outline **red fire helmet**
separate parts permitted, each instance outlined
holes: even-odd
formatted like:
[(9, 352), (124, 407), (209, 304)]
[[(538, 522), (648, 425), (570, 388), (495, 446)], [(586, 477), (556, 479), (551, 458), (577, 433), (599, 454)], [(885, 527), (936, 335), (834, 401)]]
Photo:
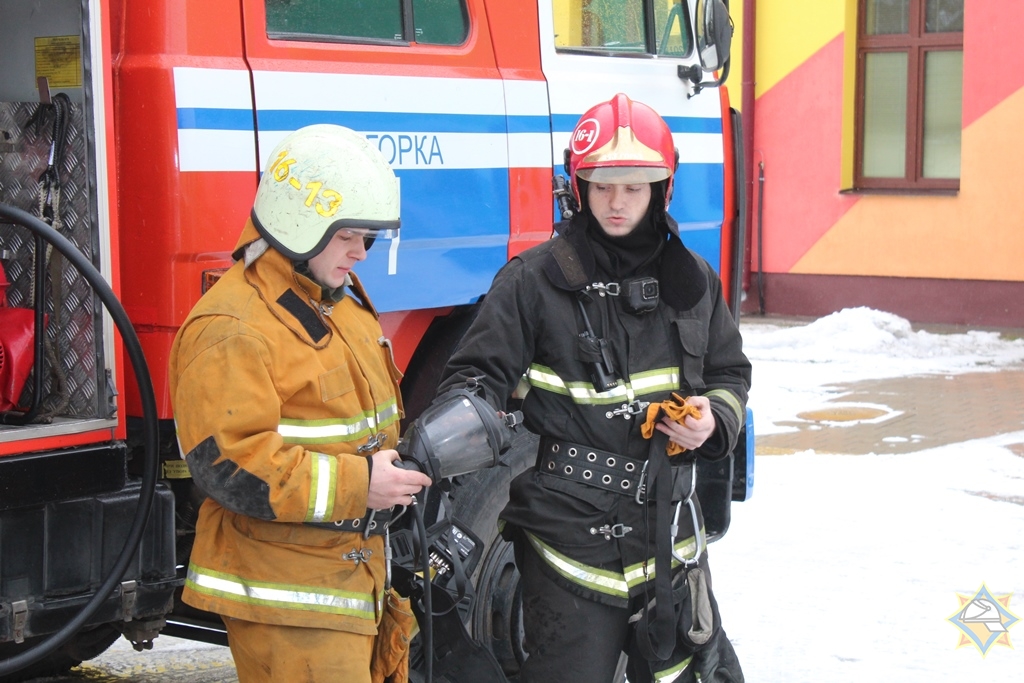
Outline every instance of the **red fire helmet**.
[(574, 192), (579, 197), (577, 177), (590, 182), (610, 184), (633, 184), (658, 182), (667, 179), (666, 204), (671, 199), (674, 173), (677, 165), (677, 154), (669, 127), (661, 117), (647, 105), (631, 100), (621, 92), (608, 101), (596, 105), (583, 114), (572, 134), (567, 152), (568, 167)]

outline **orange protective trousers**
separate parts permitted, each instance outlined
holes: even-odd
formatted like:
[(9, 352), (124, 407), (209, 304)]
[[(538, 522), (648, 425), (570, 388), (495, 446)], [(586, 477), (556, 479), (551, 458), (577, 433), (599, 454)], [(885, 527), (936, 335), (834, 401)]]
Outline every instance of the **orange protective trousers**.
[(237, 671), (239, 683), (371, 683), (370, 671), (375, 636), (325, 629), (262, 624), (231, 618), (224, 618), (230, 647)]

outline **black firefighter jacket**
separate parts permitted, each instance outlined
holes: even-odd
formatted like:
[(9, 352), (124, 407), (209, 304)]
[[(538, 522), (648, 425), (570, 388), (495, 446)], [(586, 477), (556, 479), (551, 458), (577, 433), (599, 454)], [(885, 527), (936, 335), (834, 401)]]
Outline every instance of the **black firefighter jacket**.
[[(717, 429), (696, 454), (713, 460), (731, 453), (743, 425), (752, 369), (743, 352), (740, 333), (723, 299), (720, 280), (709, 265), (680, 241), (674, 221), (669, 217), (670, 237), (657, 260), (641, 273), (658, 277), (661, 298), (655, 311), (636, 316), (626, 311), (620, 298), (588, 292), (582, 298), (595, 335), (608, 341), (622, 385), (608, 392), (596, 392), (589, 377), (587, 364), (595, 360), (579, 337), (585, 329), (577, 298), (552, 252), (558, 240), (567, 240), (574, 247), (588, 283), (615, 281), (598, 267), (584, 224), (557, 225), (565, 234), (516, 256), (497, 274), (475, 320), (448, 365), (439, 392), (460, 385), (472, 377), (480, 377), (494, 408), (502, 409), (524, 375), (530, 387), (522, 406), (526, 427), (534, 433), (646, 461), (650, 444), (640, 433), (643, 415), (627, 419), (607, 413), (633, 401), (659, 402), (670, 398), (672, 392), (709, 397)], [(545, 474), (532, 467), (512, 481), (509, 503), (500, 515), (507, 538), (521, 532), (548, 564), (552, 578), (578, 594), (610, 605), (627, 606), (629, 598), (642, 594), (645, 581), (653, 578), (654, 529), (645, 522), (645, 506), (628, 496)], [(674, 545), (679, 555), (693, 557), (696, 547), (690, 514), (683, 512)], [(633, 529), (617, 539), (594, 531), (618, 523)], [(690, 453), (674, 458), (683, 462)]]

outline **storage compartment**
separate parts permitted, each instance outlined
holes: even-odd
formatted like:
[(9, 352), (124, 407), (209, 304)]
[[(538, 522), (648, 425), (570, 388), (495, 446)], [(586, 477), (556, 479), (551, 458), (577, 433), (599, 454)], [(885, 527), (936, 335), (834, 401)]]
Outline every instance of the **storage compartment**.
[[(51, 633), (58, 629), (78, 612), (106, 577), (122, 550), (135, 514), (140, 494), (139, 481), (133, 481), (121, 490), (112, 493), (0, 512), (0, 643), (14, 640), (16, 603), (24, 601), (23, 638)], [(143, 539), (122, 580), (121, 589), (114, 592), (88, 624), (163, 617), (170, 609), (174, 590), (183, 583), (175, 572), (174, 500), (171, 491), (163, 485), (158, 485)]]
[[(0, 0), (0, 98), (0, 201), (49, 222), (109, 278), (106, 249), (109, 243), (98, 218), (96, 143), (91, 76), (89, 20), (78, 0)], [(0, 329), (1, 363), (41, 367), (41, 390), (36, 397), (35, 368), (18, 396), (6, 397), (22, 409), (39, 402), (38, 417), (26, 426), (17, 426), (19, 411), (7, 412), (0, 420), (0, 442), (35, 436), (59, 435), (104, 426), (114, 415), (114, 393), (107, 369), (113, 365), (105, 348), (102, 308), (87, 281), (55, 250), (42, 243), (43, 258), (37, 261), (38, 240), (25, 228), (0, 221), (0, 260), (6, 275), (6, 302), (9, 307), (33, 309), (37, 287), (44, 290), (46, 357), (40, 366), (32, 350), (14, 349), (9, 326)]]

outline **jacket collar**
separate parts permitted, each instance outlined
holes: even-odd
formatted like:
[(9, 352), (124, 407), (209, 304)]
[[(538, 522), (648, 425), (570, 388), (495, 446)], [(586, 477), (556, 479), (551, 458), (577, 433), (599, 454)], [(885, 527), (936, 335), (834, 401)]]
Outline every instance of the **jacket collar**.
[(244, 277), (247, 283), (254, 288), (273, 316), (305, 343), (316, 348), (323, 348), (331, 341), (332, 331), (326, 320), (333, 308), (332, 304), (325, 305), (321, 299), (321, 288), (312, 280), (295, 272), (291, 260), (271, 247), (244, 270)]
[[(596, 281), (597, 267), (592, 244), (587, 235), (585, 218), (578, 214), (573, 220), (559, 223), (554, 227), (559, 235), (542, 267), (554, 287), (568, 291), (578, 291)], [(671, 216), (666, 215), (669, 234), (668, 243), (659, 258), (658, 273), (659, 286), (663, 300), (677, 311), (686, 311), (691, 309), (702, 299), (708, 288), (707, 274), (695, 255), (684, 245), (678, 236), (678, 225)]]

